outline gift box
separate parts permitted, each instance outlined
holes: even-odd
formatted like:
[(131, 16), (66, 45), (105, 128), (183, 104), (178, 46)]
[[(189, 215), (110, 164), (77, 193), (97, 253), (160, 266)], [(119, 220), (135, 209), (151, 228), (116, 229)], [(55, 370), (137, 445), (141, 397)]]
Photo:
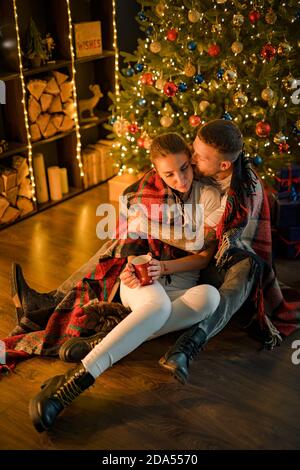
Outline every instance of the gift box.
[(277, 254), (278, 254), (290, 259), (294, 259), (300, 256), (300, 225), (295, 227), (291, 227), (284, 229), (279, 229), (277, 233), (277, 237), (276, 248)]
[(274, 196), (275, 200), (274, 199), (273, 214), (272, 212), (273, 222), (274, 226), (278, 228), (285, 228), (297, 226), (300, 226), (300, 200), (294, 201), (287, 198), (283, 199), (279, 199), (278, 197)]
[(126, 174), (125, 173), (119, 176), (116, 176), (108, 181), (109, 193), (109, 200), (119, 202), (119, 198), (125, 189), (132, 184), (138, 180), (141, 176), (142, 175)]
[(298, 193), (300, 190), (300, 165), (291, 165), (284, 168), (282, 168), (276, 173), (274, 187), (278, 192), (287, 191), (291, 189), (293, 185)]

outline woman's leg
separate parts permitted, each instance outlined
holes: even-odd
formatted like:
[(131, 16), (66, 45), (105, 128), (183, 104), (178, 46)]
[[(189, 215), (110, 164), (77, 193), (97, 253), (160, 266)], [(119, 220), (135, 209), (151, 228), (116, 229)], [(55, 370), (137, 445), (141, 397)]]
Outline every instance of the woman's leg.
[(179, 291), (173, 291), (167, 292), (172, 301), (172, 311), (165, 324), (148, 339), (153, 339), (170, 332), (188, 328), (198, 323), (203, 320), (209, 318), (214, 313), (218, 306), (220, 301), (220, 295), (218, 290), (214, 286), (204, 284), (195, 286), (187, 290)]
[(152, 285), (131, 289), (127, 287), (122, 283), (120, 292), (123, 305), (131, 307), (132, 312), (109, 333), (82, 361), (86, 370), (95, 378), (101, 374), (108, 368), (135, 349), (151, 336), (165, 324), (171, 312), (171, 301), (163, 287), (157, 281)]

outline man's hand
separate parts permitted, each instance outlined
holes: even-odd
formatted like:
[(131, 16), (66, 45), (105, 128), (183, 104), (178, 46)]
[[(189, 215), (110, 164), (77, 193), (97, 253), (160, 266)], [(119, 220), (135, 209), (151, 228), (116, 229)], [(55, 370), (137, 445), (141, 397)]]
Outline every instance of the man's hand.
[(132, 264), (131, 263), (127, 263), (127, 264), (120, 276), (121, 281), (128, 287), (133, 289), (141, 285), (140, 284), (140, 283), (137, 277), (136, 277), (134, 268)]

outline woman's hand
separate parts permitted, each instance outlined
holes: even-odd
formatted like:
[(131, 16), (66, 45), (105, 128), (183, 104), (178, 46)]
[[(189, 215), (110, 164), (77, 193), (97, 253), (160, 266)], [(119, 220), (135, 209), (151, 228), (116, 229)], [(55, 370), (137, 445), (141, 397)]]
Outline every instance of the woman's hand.
[[(153, 281), (156, 280), (158, 280), (161, 276), (163, 271), (162, 266), (160, 261), (153, 258), (151, 258), (153, 259), (149, 262), (150, 266), (148, 269), (148, 273), (151, 277)], [(147, 253), (150, 254), (152, 253)]]
[(125, 268), (122, 273), (121, 272), (120, 278), (123, 283), (123, 284), (132, 289), (137, 287), (140, 286), (140, 283), (137, 277), (136, 277), (134, 268), (132, 264), (131, 263), (127, 263)]

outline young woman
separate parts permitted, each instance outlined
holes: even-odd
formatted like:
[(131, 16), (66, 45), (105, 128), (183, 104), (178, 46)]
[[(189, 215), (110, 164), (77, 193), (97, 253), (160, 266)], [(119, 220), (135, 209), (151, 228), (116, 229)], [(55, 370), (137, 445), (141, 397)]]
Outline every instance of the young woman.
[[(39, 432), (49, 429), (53, 424), (58, 414), (80, 394), (92, 384), (107, 369), (131, 352), (148, 339), (197, 324), (216, 310), (220, 299), (218, 291), (210, 285), (197, 285), (200, 270), (207, 266), (214, 252), (214, 245), (209, 245), (201, 250), (190, 252), (182, 251), (183, 241), (175, 239), (167, 240), (171, 249), (160, 253), (159, 259), (152, 259), (149, 274), (152, 278), (153, 284), (141, 287), (134, 274), (130, 259), (121, 275), (121, 287), (120, 294), (123, 305), (130, 307), (131, 313), (125, 318), (93, 348), (78, 367), (61, 376), (57, 376), (47, 381), (42, 390), (30, 403), (30, 414), (34, 425)], [(220, 205), (220, 198), (218, 190), (199, 181), (194, 180), (190, 149), (179, 135), (171, 133), (156, 137), (152, 144), (150, 154), (154, 167), (145, 180), (150, 181), (150, 176), (157, 186), (161, 187), (167, 201), (177, 202), (182, 210), (184, 204), (204, 204), (204, 222), (207, 227), (214, 224), (213, 215)], [(198, 326), (195, 335), (195, 348), (206, 340), (202, 330)], [(181, 257), (174, 260), (174, 254), (177, 248), (181, 250)], [(202, 228), (196, 226), (196, 231)]]

